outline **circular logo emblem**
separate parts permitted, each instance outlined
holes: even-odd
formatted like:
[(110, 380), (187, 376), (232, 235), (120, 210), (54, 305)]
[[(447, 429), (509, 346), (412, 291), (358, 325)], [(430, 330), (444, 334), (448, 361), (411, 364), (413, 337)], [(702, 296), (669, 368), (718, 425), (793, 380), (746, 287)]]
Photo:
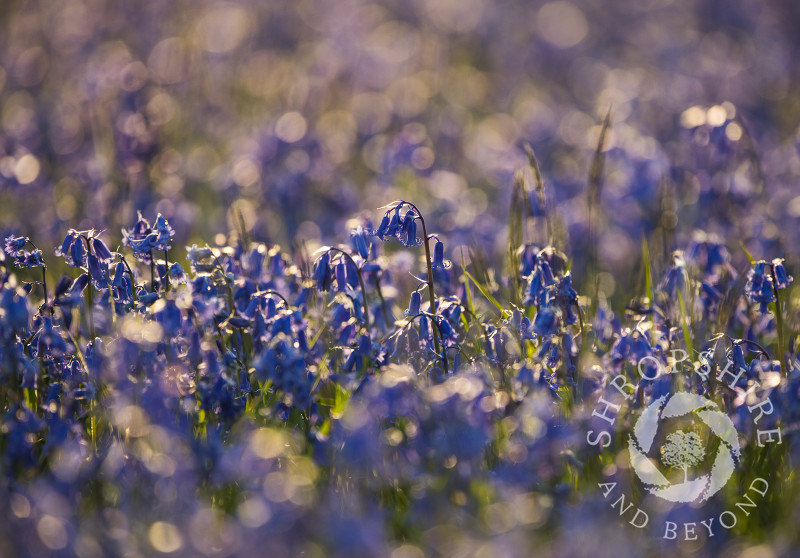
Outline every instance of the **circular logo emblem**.
[(650, 493), (665, 500), (678, 503), (705, 502), (728, 482), (740, 457), (738, 434), (731, 420), (714, 402), (696, 394), (679, 392), (669, 396), (664, 396), (652, 402), (640, 415), (629, 438), (630, 461), (634, 471)]

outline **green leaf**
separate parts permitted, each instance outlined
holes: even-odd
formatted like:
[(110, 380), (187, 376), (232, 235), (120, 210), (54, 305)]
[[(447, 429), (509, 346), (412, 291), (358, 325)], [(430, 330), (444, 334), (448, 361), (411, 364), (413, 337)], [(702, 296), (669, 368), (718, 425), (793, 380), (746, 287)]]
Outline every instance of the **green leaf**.
[(505, 311), (503, 307), (487, 290), (482, 284), (478, 281), (465, 269), (464, 272), (467, 277), (471, 280), (482, 294), (500, 311), (501, 315), (503, 315)]
[(463, 247), (461, 247), (461, 266), (464, 273), (464, 281), (467, 301), (468, 307), (472, 317), (475, 315), (473, 301), (470, 286), (469, 275), (466, 270), (465, 262), (463, 252)]
[(745, 247), (743, 242), (740, 242), (740, 246), (744, 252), (749, 261), (751, 265), (751, 266), (755, 264), (756, 263), (754, 259), (747, 249)]

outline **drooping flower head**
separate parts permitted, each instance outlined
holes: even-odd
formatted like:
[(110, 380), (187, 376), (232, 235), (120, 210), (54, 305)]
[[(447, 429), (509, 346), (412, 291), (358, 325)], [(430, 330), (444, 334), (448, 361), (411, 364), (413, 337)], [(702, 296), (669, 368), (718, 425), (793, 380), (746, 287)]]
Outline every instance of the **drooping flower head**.
[(414, 246), (420, 246), (422, 241), (417, 236), (417, 221), (420, 217), (414, 209), (409, 208), (402, 217), (400, 213), (402, 209), (407, 204), (404, 200), (400, 202), (388, 209), (374, 235), (383, 240), (387, 240), (387, 237), (395, 237), (407, 247)]
[(28, 241), (27, 237), (17, 237), (12, 235), (5, 238), (4, 249), (6, 253), (9, 257), (16, 258)]
[(793, 277), (788, 275), (783, 264), (784, 259), (780, 258), (772, 259), (772, 263), (775, 280), (775, 287), (780, 290), (789, 287), (787, 286), (793, 282)]
[(46, 267), (42, 257), (42, 253), (40, 249), (35, 249), (31, 252), (24, 250), (24, 246), (30, 241), (25, 237), (18, 237), (11, 235), (5, 239), (5, 243), (4, 250), (7, 256), (14, 258), (14, 264), (19, 268)]
[(772, 278), (767, 267), (768, 263), (762, 260), (755, 263), (748, 273), (748, 280), (745, 289), (746, 295), (754, 302), (759, 304), (761, 313), (767, 312), (767, 305), (775, 300)]
[(139, 212), (137, 221), (131, 229), (122, 229), (123, 240), (123, 244), (131, 249), (138, 260), (145, 264), (149, 264), (152, 258), (151, 253), (156, 248), (156, 244), (159, 237), (158, 233), (154, 233), (150, 223), (142, 217), (141, 212)]
[(55, 252), (57, 256), (63, 256), (67, 262), (72, 267), (85, 267), (87, 263), (86, 259), (87, 253), (81, 233), (73, 229), (70, 229), (64, 239), (61, 246), (57, 248)]

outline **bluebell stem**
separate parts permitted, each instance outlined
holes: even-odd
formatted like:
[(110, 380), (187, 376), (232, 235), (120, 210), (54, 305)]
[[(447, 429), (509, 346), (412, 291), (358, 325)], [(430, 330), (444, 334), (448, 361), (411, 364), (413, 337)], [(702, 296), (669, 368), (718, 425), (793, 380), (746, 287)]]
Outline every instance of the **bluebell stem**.
[(783, 264), (783, 259), (777, 258), (772, 261), (771, 270), (775, 301), (775, 310), (776, 324), (778, 336), (778, 345), (779, 357), (784, 373), (788, 375), (789, 371), (786, 358), (786, 349), (783, 324), (783, 318), (779, 290), (785, 289), (794, 279), (787, 274)]
[[(388, 227), (378, 236), (383, 240), (388, 236), (396, 236), (402, 241), (401, 235), (405, 232), (405, 243), (410, 243), (413, 239), (413, 244), (416, 245), (416, 218), (421, 221), (427, 268), (427, 280), (430, 308), (435, 322), (437, 318), (437, 309), (433, 277), (433, 270), (430, 246), (430, 238), (428, 234), (425, 221), (417, 206), (410, 202), (400, 200), (387, 210), (384, 217), (394, 211)], [(434, 348), (437, 354), (442, 359), (444, 371), (447, 374), (447, 357), (446, 352), (442, 352), (439, 340), (438, 327), (433, 327)], [(410, 208), (405, 215), (402, 226), (400, 225), (399, 218), (400, 210), (404, 205)], [(408, 228), (414, 223), (414, 232), (413, 237), (408, 234)]]

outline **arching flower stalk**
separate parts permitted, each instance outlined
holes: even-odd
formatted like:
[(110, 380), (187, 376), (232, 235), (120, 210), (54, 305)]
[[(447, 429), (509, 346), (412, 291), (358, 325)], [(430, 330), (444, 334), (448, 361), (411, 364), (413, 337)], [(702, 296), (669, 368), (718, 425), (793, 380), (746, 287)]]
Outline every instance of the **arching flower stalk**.
[[(375, 236), (385, 241), (387, 237), (396, 237), (406, 246), (419, 246), (420, 242), (416, 235), (416, 220), (420, 221), (422, 228), (427, 268), (427, 280), (430, 308), (434, 324), (438, 324), (435, 291), (433, 277), (433, 261), (430, 246), (430, 240), (433, 235), (429, 236), (424, 218), (415, 204), (402, 200), (400, 200), (389, 205)], [(444, 372), (447, 373), (448, 367), (446, 352), (442, 352), (438, 329), (438, 327), (432, 327), (435, 351), (442, 361)], [(437, 253), (443, 253), (443, 247), (437, 236)], [(400, 211), (405, 206), (409, 208), (401, 220)], [(441, 259), (443, 265), (443, 255)]]

